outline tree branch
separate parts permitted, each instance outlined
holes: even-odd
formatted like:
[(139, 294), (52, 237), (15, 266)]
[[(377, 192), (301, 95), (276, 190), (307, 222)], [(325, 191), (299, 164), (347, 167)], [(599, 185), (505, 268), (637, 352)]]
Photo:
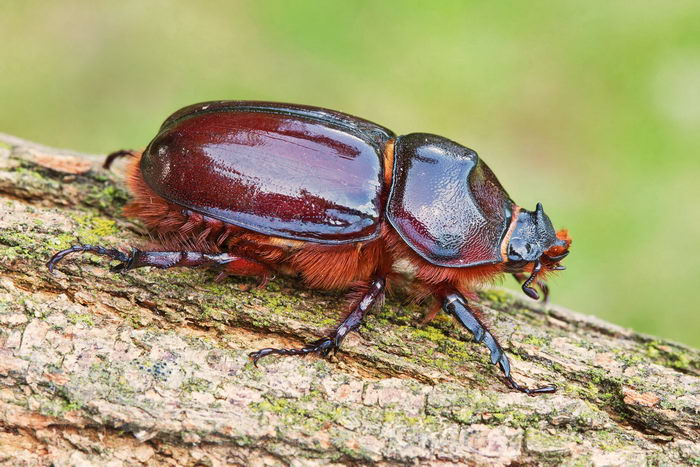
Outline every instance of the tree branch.
[(261, 347), (297, 346), (320, 336), (339, 319), (343, 301), (340, 294), (308, 290), (293, 278), (276, 279), (264, 290), (248, 289), (255, 281), (235, 278), (216, 285), (211, 272), (184, 270), (138, 270), (122, 275), (108, 272), (106, 260), (87, 255), (61, 263), (54, 277), (44, 267), (53, 252), (78, 242), (124, 247), (143, 241), (142, 228), (119, 214), (128, 197), (119, 175), (100, 170), (101, 158), (47, 148), (5, 135), (0, 137), (0, 265), (0, 459), (38, 464), (118, 461), (176, 465), (264, 464), (443, 463), (506, 464), (575, 462), (601, 464), (700, 463), (700, 352), (554, 306), (546, 307), (500, 289), (482, 292), (481, 310), (511, 357), (516, 379), (531, 386), (552, 381), (561, 389), (554, 395), (530, 397), (508, 389), (482, 346), (475, 343), (447, 317), (443, 316), (420, 328), (421, 306), (403, 304), (401, 295), (370, 315), (360, 333), (351, 335), (334, 359), (266, 358), (256, 369), (246, 354)]

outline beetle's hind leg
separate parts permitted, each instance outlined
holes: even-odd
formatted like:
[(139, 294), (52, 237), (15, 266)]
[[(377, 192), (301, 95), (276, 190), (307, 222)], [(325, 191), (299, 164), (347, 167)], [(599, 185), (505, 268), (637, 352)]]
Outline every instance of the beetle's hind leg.
[(133, 150), (118, 150), (107, 155), (103, 164), (103, 169), (109, 170), (113, 162), (117, 159), (124, 157), (133, 157), (139, 153)]
[[(74, 245), (69, 248), (58, 252), (47, 262), (47, 267), (52, 274), (57, 264), (70, 254), (77, 253), (89, 252), (100, 255), (109, 257), (113, 260), (119, 261), (121, 266), (130, 262), (131, 256), (128, 254), (116, 249), (107, 248), (99, 246), (87, 245)], [(116, 266), (110, 269), (116, 268)]]
[(312, 342), (301, 348), (289, 349), (265, 348), (249, 354), (255, 364), (262, 357), (273, 354), (292, 356), (304, 356), (311, 353), (318, 353), (324, 357), (328, 355), (332, 352), (337, 352), (344, 338), (351, 332), (359, 328), (366, 313), (376, 304), (382, 300), (385, 290), (385, 277), (380, 277), (372, 280), (369, 288), (362, 298), (349, 314), (330, 336)]
[(514, 381), (511, 372), (509, 359), (496, 339), (487, 328), (468, 306), (466, 301), (462, 295), (456, 292), (446, 294), (443, 298), (443, 303), (442, 307), (445, 312), (455, 317), (461, 325), (471, 332), (477, 342), (483, 342), (489, 349), (491, 356), (491, 363), (499, 365), (507, 381), (512, 388), (530, 395), (545, 393), (552, 393), (556, 391), (556, 385), (551, 385), (535, 388), (529, 388), (521, 385)]
[(143, 251), (133, 247), (129, 253), (114, 249), (90, 245), (75, 245), (57, 253), (48, 261), (47, 266), (52, 273), (57, 264), (69, 254), (88, 252), (108, 257), (119, 262), (109, 269), (114, 272), (122, 272), (148, 266), (164, 269), (175, 267), (213, 267), (221, 270), (219, 277), (229, 275), (254, 276), (261, 276), (262, 283), (266, 283), (269, 276), (269, 268), (263, 264), (252, 259), (227, 253), (211, 254), (193, 251)]

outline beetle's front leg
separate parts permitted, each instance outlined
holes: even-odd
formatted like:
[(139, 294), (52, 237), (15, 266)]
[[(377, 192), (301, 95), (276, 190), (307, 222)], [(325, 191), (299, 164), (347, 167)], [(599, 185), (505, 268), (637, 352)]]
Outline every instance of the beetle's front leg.
[(520, 385), (514, 381), (511, 375), (510, 363), (508, 358), (504, 351), (496, 339), (482, 322), (472, 311), (469, 307), (465, 298), (455, 291), (444, 295), (442, 307), (445, 312), (455, 317), (457, 321), (473, 334), (476, 341), (484, 343), (490, 351), (492, 364), (498, 364), (501, 368), (506, 379), (512, 388), (527, 394), (551, 393), (556, 391), (556, 386), (552, 385), (531, 389)]
[(293, 349), (288, 349), (266, 348), (253, 352), (249, 354), (255, 364), (262, 357), (273, 354), (292, 356), (304, 356), (310, 353), (318, 353), (324, 357), (330, 354), (330, 352), (337, 352), (344, 338), (351, 332), (359, 328), (366, 313), (383, 298), (385, 289), (385, 277), (379, 277), (372, 281), (368, 290), (360, 301), (338, 327), (330, 336), (312, 342), (301, 348)]

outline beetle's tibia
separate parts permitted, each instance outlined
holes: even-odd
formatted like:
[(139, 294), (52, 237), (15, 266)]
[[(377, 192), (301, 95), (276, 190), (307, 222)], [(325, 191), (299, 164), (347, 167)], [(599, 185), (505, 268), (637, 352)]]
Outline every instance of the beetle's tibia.
[(484, 342), (490, 351), (492, 364), (498, 364), (503, 372), (506, 379), (512, 388), (530, 395), (545, 393), (551, 393), (556, 391), (556, 386), (550, 385), (532, 389), (518, 384), (512, 379), (509, 359), (496, 339), (468, 306), (466, 301), (463, 296), (455, 291), (444, 296), (443, 305), (443, 310), (457, 319), (459, 323), (472, 333), (477, 342)]

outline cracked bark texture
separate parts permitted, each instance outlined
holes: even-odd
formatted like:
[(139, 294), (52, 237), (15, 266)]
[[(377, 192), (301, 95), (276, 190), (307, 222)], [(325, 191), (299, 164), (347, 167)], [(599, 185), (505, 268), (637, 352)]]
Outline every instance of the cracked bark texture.
[(479, 465), (546, 464), (583, 465), (700, 464), (700, 352), (675, 343), (644, 335), (552, 305), (546, 306), (498, 288), (481, 293), (481, 310), (511, 357), (517, 380), (532, 385), (553, 381), (561, 388), (556, 394), (531, 397), (507, 389), (483, 346), (476, 344), (445, 315), (420, 328), (421, 306), (403, 304), (398, 295), (370, 315), (360, 333), (351, 335), (333, 359), (265, 358), (257, 369), (248, 361), (247, 352), (268, 346), (298, 346), (325, 333), (337, 321), (343, 305), (342, 294), (307, 290), (294, 278), (277, 278), (264, 290), (247, 290), (253, 281), (233, 278), (216, 285), (212, 271), (142, 269), (123, 275), (108, 272), (106, 260), (87, 255), (62, 263), (56, 276), (49, 275), (44, 264), (53, 252), (79, 242), (125, 247), (143, 241), (142, 227), (119, 214), (128, 197), (118, 170), (111, 174), (99, 168), (103, 158), (49, 148), (0, 134), (0, 420), (0, 463), (15, 465), (293, 465), (362, 464)]

